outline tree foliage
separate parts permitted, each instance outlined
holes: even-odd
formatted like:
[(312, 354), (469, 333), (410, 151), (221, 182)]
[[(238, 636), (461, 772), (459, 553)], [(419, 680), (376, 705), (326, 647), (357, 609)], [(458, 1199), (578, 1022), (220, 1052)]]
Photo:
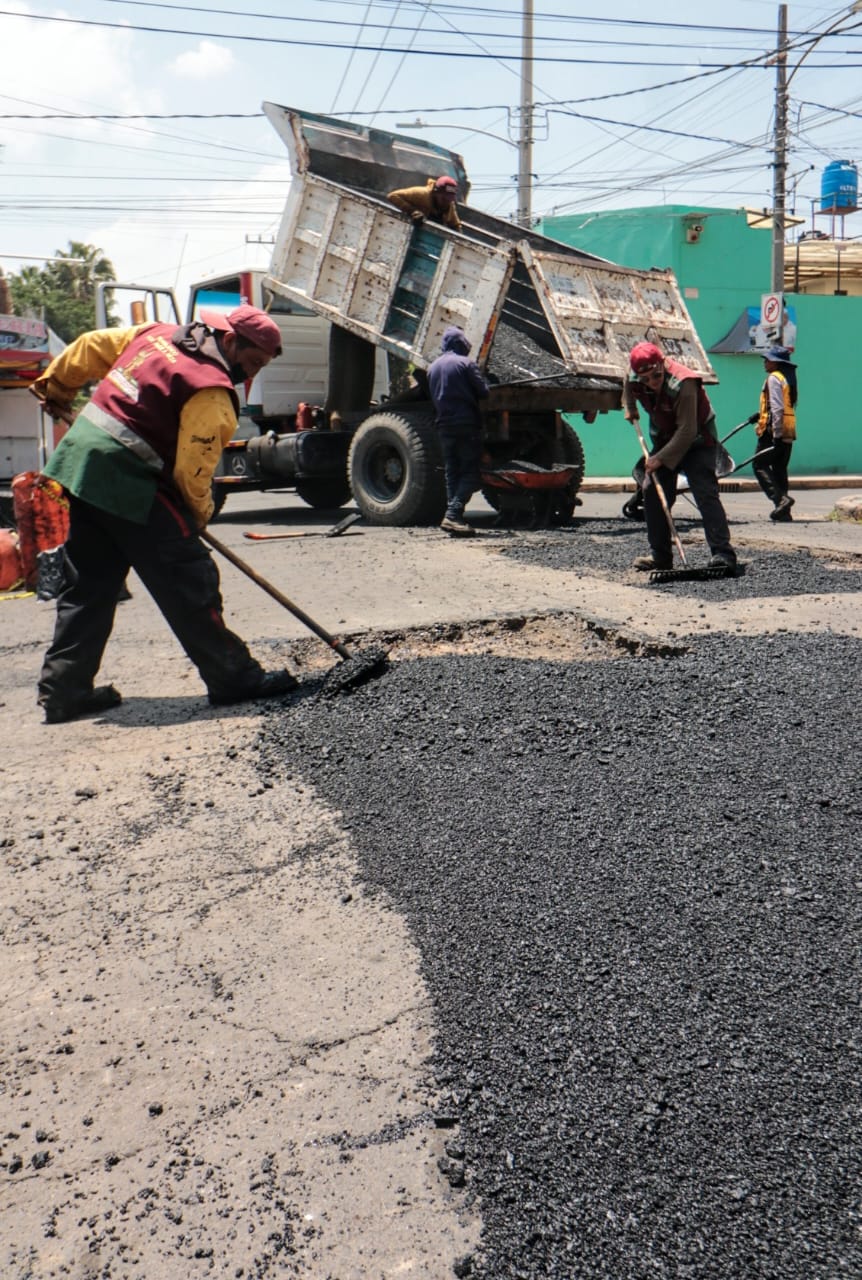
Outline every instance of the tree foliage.
[[(70, 240), (67, 250), (55, 250), (55, 258), (42, 267), (26, 266), (17, 274), (8, 277), (15, 314), (42, 318), (63, 341), (70, 342), (83, 333), (93, 329), (96, 325), (95, 308), (96, 285), (117, 279), (114, 266), (98, 247)], [(118, 322), (108, 311), (109, 324)], [(61, 261), (69, 258), (78, 258), (80, 262)]]

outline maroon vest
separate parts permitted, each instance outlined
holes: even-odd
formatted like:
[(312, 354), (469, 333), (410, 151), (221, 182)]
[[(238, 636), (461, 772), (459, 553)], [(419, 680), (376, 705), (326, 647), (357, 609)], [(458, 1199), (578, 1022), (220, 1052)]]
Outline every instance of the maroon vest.
[(697, 383), (697, 406), (698, 442), (715, 441), (714, 411), (698, 374), (672, 359), (665, 358), (667, 376), (658, 394), (635, 379), (633, 387), (635, 398), (645, 407), (650, 419), (650, 431), (654, 442), (661, 448), (670, 438), (676, 430), (675, 408), (683, 380), (694, 379)]
[[(194, 342), (188, 343), (188, 329), (169, 324), (155, 323), (147, 326), (128, 344), (94, 392), (91, 401), (143, 439), (165, 462), (165, 474), (171, 476), (174, 467), (181, 411), (189, 399), (200, 390), (219, 387), (230, 392), (236, 411), (240, 404), (226, 367), (217, 356), (212, 358), (200, 351), (194, 351)], [(177, 342), (184, 339), (187, 343), (180, 347)]]

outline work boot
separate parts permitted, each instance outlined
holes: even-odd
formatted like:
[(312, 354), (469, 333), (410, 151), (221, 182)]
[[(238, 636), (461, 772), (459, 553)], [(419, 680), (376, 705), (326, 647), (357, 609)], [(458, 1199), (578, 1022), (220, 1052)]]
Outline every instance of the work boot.
[(670, 570), (673, 566), (672, 557), (662, 557), (652, 553), (637, 557), (633, 562), (632, 567), (639, 571), (647, 572), (661, 570)]
[(278, 670), (263, 673), (256, 683), (225, 692), (217, 693), (210, 692), (208, 696), (210, 704), (218, 706), (229, 705), (246, 701), (282, 696), (295, 690), (299, 683), (296, 677), (288, 670)]
[(451, 516), (447, 514), (441, 522), (440, 528), (448, 532), (460, 536), (475, 536), (476, 530), (460, 516)]
[(723, 570), (730, 574), (736, 574), (737, 564), (736, 559), (734, 555), (727, 553), (715, 553), (711, 558), (708, 564), (708, 568), (712, 570)]
[(795, 504), (795, 500), (786, 494), (779, 499), (770, 515), (771, 520), (777, 522), (784, 522), (792, 520), (791, 508)]
[(122, 695), (113, 685), (97, 687), (87, 694), (70, 701), (64, 701), (52, 695), (43, 695), (38, 698), (38, 705), (44, 709), (44, 723), (49, 724), (63, 723), (87, 715), (94, 714), (111, 709), (122, 704)]

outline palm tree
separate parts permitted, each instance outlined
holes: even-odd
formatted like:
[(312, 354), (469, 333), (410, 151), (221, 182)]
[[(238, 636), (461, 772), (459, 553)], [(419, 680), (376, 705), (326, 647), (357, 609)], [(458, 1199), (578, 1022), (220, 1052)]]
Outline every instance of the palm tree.
[(70, 241), (67, 249), (55, 251), (55, 259), (48, 262), (44, 268), (24, 267), (18, 275), (9, 277), (13, 301), (17, 314), (31, 314), (41, 318), (66, 342), (95, 327), (95, 297), (97, 283), (117, 280), (113, 265), (100, 248), (80, 242)]

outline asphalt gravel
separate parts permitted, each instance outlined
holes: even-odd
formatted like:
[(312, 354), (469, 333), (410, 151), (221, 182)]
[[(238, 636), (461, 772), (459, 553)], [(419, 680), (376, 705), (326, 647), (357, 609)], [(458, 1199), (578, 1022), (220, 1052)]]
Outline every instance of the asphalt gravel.
[[(824, 1280), (862, 1272), (858, 1233), (858, 831), (862, 814), (857, 707), (861, 645), (847, 636), (781, 634), (754, 639), (717, 635), (691, 642), (674, 656), (630, 656), (609, 648), (607, 661), (556, 663), (486, 655), (433, 657), (395, 663), (385, 676), (335, 700), (301, 699), (265, 713), (258, 750), (262, 776), (312, 784), (349, 829), (367, 889), (386, 896), (410, 923), (434, 1006), (438, 1036), (430, 1076), (440, 1124), (456, 1124), (442, 1173), (477, 1199), (484, 1225), (481, 1248), (456, 1272), (485, 1280), (672, 1277)], [(706, 583), (710, 593), (739, 584)]]
[[(769, 548), (738, 548), (740, 576), (730, 579), (650, 585), (649, 575), (632, 570), (633, 559), (649, 551), (644, 523), (617, 520), (575, 519), (573, 524), (564, 528), (519, 535), (510, 545), (499, 544), (499, 553), (516, 561), (568, 572), (580, 572), (641, 585), (651, 592), (659, 591), (711, 600), (858, 592), (862, 589), (862, 556), (844, 557), (797, 548), (786, 551)], [(699, 521), (674, 515), (689, 567), (704, 567), (711, 557)], [(682, 567), (675, 553), (675, 567)]]

